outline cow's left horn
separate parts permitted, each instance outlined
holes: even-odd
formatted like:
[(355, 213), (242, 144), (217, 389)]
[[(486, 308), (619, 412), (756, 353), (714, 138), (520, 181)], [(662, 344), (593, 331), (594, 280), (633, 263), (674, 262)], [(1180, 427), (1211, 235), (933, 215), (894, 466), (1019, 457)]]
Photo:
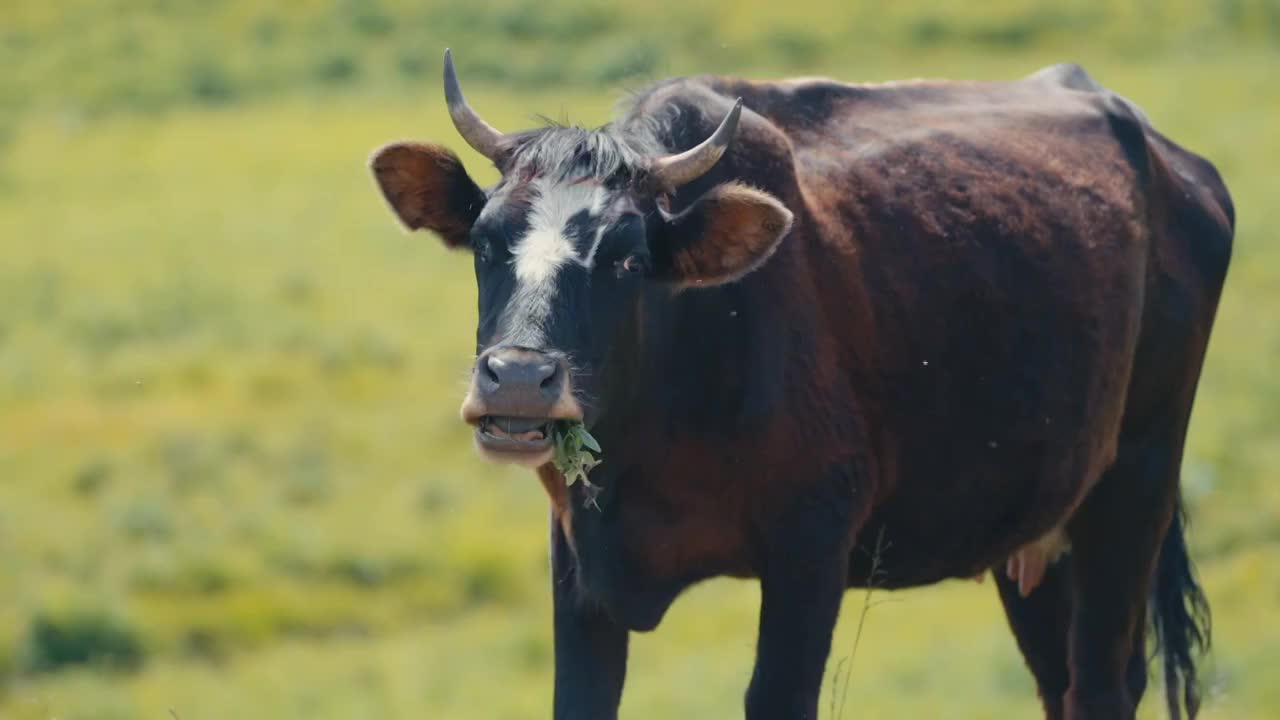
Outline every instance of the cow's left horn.
[(475, 150), (487, 158), (496, 162), (503, 148), (505, 135), (487, 123), (466, 103), (459, 86), (451, 56), (450, 50), (446, 49), (444, 55), (444, 67), (443, 74), (445, 97), (449, 113), (456, 128), (464, 140)]
[(650, 173), (658, 183), (668, 189), (675, 189), (700, 177), (712, 168), (725, 152), (736, 133), (743, 101), (739, 98), (713, 134), (706, 140), (689, 150), (676, 154), (659, 157), (652, 160), (650, 166)]

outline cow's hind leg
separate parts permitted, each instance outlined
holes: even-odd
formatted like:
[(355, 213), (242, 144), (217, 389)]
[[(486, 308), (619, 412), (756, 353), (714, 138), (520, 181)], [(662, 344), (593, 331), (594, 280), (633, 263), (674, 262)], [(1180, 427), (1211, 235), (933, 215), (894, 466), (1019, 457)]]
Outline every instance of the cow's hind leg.
[(1040, 583), (1026, 597), (1020, 594), (1017, 580), (1009, 577), (1002, 566), (994, 569), (993, 573), (1007, 618), (1027, 665), (1034, 677), (1048, 720), (1062, 720), (1064, 696), (1069, 686), (1068, 651), (1068, 632), (1071, 619), (1071, 567), (1068, 557), (1048, 566)]
[(1075, 514), (1068, 528), (1072, 543), (1073, 607), (1069, 643), (1070, 686), (1064, 702), (1064, 716), (1069, 720), (1131, 720), (1146, 685), (1145, 636), (1149, 592), (1162, 542), (1173, 518), (1178, 492), (1177, 474), (1182, 443), (1166, 435), (1148, 434), (1140, 443), (1122, 439), (1117, 459)]

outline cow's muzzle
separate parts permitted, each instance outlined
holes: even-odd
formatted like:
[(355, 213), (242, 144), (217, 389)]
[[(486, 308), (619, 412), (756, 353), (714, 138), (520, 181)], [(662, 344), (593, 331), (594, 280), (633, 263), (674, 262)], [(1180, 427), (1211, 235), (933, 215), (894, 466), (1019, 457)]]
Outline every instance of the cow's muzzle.
[(461, 410), (463, 420), (475, 427), (475, 441), (482, 454), (490, 460), (539, 466), (552, 458), (554, 424), (558, 421), (580, 421), (584, 415), (572, 392), (570, 373), (566, 362), (558, 356), (540, 351), (510, 346), (496, 346), (481, 353), (476, 360), (469, 389)]

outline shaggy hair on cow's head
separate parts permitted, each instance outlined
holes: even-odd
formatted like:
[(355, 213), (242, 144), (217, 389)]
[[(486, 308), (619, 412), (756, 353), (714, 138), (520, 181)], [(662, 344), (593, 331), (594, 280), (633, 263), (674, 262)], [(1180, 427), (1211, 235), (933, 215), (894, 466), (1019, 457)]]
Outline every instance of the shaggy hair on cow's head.
[(556, 181), (567, 181), (584, 178), (593, 178), (610, 185), (626, 185), (642, 180), (645, 176), (650, 159), (670, 152), (663, 140), (670, 135), (670, 125), (678, 113), (678, 107), (668, 106), (657, 111), (639, 112), (634, 105), (623, 106), (618, 120), (593, 129), (563, 124), (544, 118), (546, 126), (510, 134), (509, 139), (512, 152), (501, 168), (505, 175), (543, 176)]
[(504, 169), (508, 174), (541, 176), (556, 181), (566, 181), (588, 177), (606, 181), (630, 180), (643, 173), (648, 157), (660, 153), (661, 149), (650, 138), (621, 131), (613, 123), (594, 129), (555, 125), (519, 133), (512, 138), (513, 151)]

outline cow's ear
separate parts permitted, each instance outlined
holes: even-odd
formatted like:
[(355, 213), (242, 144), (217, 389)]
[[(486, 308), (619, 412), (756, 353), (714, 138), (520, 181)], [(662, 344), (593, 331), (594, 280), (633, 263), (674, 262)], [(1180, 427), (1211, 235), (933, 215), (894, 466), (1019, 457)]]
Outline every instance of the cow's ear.
[(434, 145), (403, 142), (387, 145), (375, 151), (370, 159), (370, 168), (383, 195), (402, 224), (410, 230), (427, 229), (439, 235), (450, 248), (467, 245), (470, 230), (486, 201), (485, 194), (468, 175), (458, 157), (448, 149)]
[(652, 248), (654, 277), (684, 287), (708, 287), (734, 281), (761, 266), (773, 253), (792, 225), (793, 214), (773, 195), (736, 183), (725, 183), (715, 187), (679, 214), (666, 217)]

